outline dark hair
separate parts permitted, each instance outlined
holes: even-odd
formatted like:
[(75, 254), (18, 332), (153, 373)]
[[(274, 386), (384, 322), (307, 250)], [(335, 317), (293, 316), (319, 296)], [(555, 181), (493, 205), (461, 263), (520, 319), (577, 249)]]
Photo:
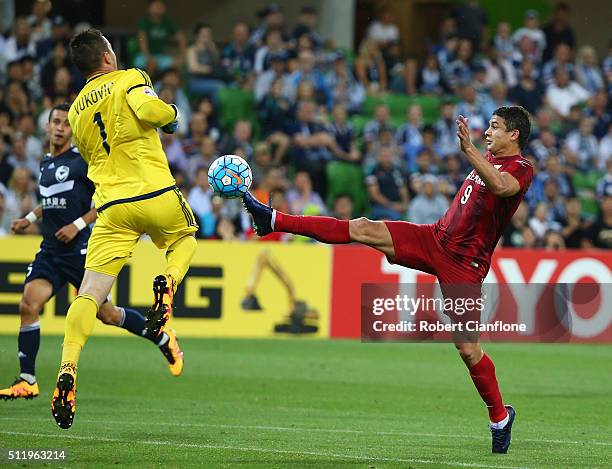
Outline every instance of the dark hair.
[(178, 68), (174, 67), (169, 67), (171, 68), (168, 68), (162, 72), (161, 72), (160, 76), (162, 79), (166, 77), (167, 75), (172, 74), (176, 74), (180, 75), (180, 72)]
[(167, 85), (162, 85), (159, 90), (157, 95), (161, 95), (164, 91), (170, 91), (175, 98), (176, 94), (176, 91), (173, 86)]
[(52, 107), (50, 113), (49, 112), (48, 122), (51, 122), (51, 119), (54, 111), (57, 110), (65, 112), (69, 112), (70, 106), (70, 104), (66, 103), (59, 103)]
[(345, 192), (337, 194), (334, 198), (334, 203), (338, 200), (342, 198), (348, 198), (351, 202), (351, 203), (353, 202), (353, 198), (351, 194), (346, 192)]
[(267, 29), (264, 35), (263, 40), (264, 42), (267, 41), (268, 37), (273, 34), (279, 34), (281, 37), (282, 39), (282, 29), (278, 28), (274, 27), (276, 28), (271, 28)]
[(423, 127), (422, 132), (423, 133), (428, 132), (435, 133), (436, 131), (434, 127), (430, 124), (427, 124)]
[(504, 106), (495, 110), (492, 114), (503, 118), (504, 119), (507, 131), (519, 130), (519, 136), (518, 140), (519, 148), (523, 148), (527, 142), (530, 134), (531, 126), (529, 113), (523, 106)]
[(556, 179), (552, 177), (548, 177), (545, 181), (544, 185), (545, 187), (548, 185), (553, 185), (557, 188), (559, 188), (559, 185)]
[(71, 59), (83, 75), (87, 76), (101, 65), (103, 53), (109, 50), (103, 35), (99, 30), (91, 28), (84, 31), (74, 36), (70, 42), (70, 51)]
[(66, 42), (62, 39), (57, 39), (53, 41), (52, 45), (52, 49), (54, 49), (59, 45), (61, 45), (65, 50), (66, 48)]
[(35, 120), (35, 119), (34, 115), (30, 112), (26, 112), (18, 116), (18, 117), (20, 121), (25, 118), (31, 118), (34, 122)]
[(194, 37), (198, 35), (201, 29), (212, 29), (210, 25), (206, 23), (200, 22), (195, 25), (193, 32)]
[(24, 64), (22, 63), (29, 62), (35, 62), (35, 58), (31, 55), (30, 54), (26, 54), (19, 59), (19, 63)]

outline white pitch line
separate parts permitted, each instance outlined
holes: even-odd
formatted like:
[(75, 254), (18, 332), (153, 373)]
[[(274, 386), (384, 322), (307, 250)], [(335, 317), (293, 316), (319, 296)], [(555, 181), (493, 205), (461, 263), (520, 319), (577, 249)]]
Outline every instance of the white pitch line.
[[(297, 451), (267, 448), (189, 443), (185, 443), (154, 440), (130, 440), (131, 443), (147, 445), (180, 447), (217, 450), (225, 450), (245, 452), (253, 452), (309, 456), (324, 457), (336, 459), (350, 459), (360, 461), (403, 463), (414, 463), (430, 465), (440, 465), (454, 467), (476, 468), (489, 469), (530, 469), (527, 467), (521, 466), (494, 465), (475, 463), (468, 463), (456, 461), (438, 461), (418, 459), (410, 459), (355, 455), (350, 455), (326, 452), (308, 451)], [(44, 433), (33, 433), (6, 431), (0, 431), (0, 434), (26, 436), (45, 437), (67, 439), (111, 442), (126, 443), (124, 439), (100, 437), (72, 435)]]
[[(245, 425), (221, 424), (193, 423), (170, 422), (166, 425), (185, 426), (226, 428), (264, 430), (279, 431), (313, 432), (336, 433), (369, 434), (384, 436), (404, 436), (408, 437), (413, 436), (450, 438), (469, 439), (482, 439), (489, 440), (490, 436), (450, 434), (443, 434), (416, 432), (375, 431), (360, 430), (352, 429), (330, 429), (310, 427), (291, 427), (269, 426)], [(589, 441), (561, 440), (522, 438), (516, 438), (517, 441), (521, 441), (546, 443), (593, 445), (612, 446), (611, 442)], [(123, 422), (111, 422), (118, 424)], [(105, 421), (98, 421), (102, 423)]]
[[(477, 435), (453, 434), (443, 434), (419, 432), (382, 431), (350, 429), (319, 428), (313, 427), (292, 427), (253, 425), (221, 424), (204, 423), (162, 422), (161, 424), (168, 426), (204, 428), (215, 428), (263, 430), (293, 432), (347, 433), (352, 434), (410, 437), (424, 437), (489, 440), (491, 436)], [(542, 439), (517, 437), (514, 441), (519, 441), (539, 443), (562, 444), (572, 444), (588, 446), (612, 446), (612, 442), (592, 441)], [(124, 425), (141, 425), (137, 422), (89, 419), (79, 419), (80, 422), (97, 424)], [(0, 417), (0, 420), (9, 420), (20, 421), (24, 419), (13, 417)], [(28, 419), (32, 420), (47, 421), (47, 419)]]

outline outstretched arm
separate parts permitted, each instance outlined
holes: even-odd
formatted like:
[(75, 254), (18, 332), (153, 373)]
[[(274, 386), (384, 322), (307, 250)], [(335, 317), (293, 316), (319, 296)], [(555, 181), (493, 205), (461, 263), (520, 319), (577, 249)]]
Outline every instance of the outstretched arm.
[(460, 141), (461, 149), (480, 177), (485, 183), (487, 188), (497, 196), (502, 197), (509, 197), (517, 194), (520, 190), (520, 185), (516, 178), (509, 173), (498, 171), (478, 150), (471, 141), (467, 118), (460, 115), (456, 122), (458, 126), (457, 135)]

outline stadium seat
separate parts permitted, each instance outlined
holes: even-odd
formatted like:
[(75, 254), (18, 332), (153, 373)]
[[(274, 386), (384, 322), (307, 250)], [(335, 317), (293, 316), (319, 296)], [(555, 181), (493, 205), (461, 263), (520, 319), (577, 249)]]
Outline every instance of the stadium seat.
[(414, 96), (413, 99), (415, 104), (419, 104), (421, 106), (423, 114), (423, 120), (425, 124), (433, 125), (439, 118), (440, 100), (438, 97), (434, 96), (424, 95)]
[(438, 119), (439, 115), (440, 100), (437, 96), (421, 95), (416, 95), (412, 96), (396, 93), (388, 93), (381, 96), (368, 96), (364, 104), (363, 111), (365, 115), (369, 116), (373, 115), (377, 105), (381, 104), (385, 104), (389, 106), (391, 116), (393, 120), (405, 122), (406, 110), (411, 104), (419, 104), (423, 112), (423, 120), (425, 124), (433, 124)]
[(572, 178), (572, 182), (575, 188), (576, 194), (580, 201), (582, 206), (582, 214), (590, 219), (595, 219), (599, 213), (599, 204), (595, 192), (598, 180), (604, 175), (598, 171), (576, 171)]
[(344, 56), (347, 63), (348, 64), (352, 66), (354, 62), (355, 57), (355, 53), (353, 49), (345, 47), (338, 48), (342, 53)]
[(140, 52), (138, 41), (136, 37), (129, 37), (126, 42), (126, 62), (128, 65), (128, 67), (133, 67), (134, 62), (136, 55)]
[(369, 211), (369, 201), (363, 179), (363, 173), (360, 166), (351, 163), (340, 161), (332, 161), (326, 166), (327, 186), (327, 199), (326, 201), (328, 208), (333, 209), (333, 202), (336, 197), (341, 194), (348, 194), (353, 198), (354, 213), (359, 214), (364, 214)]
[(349, 121), (353, 127), (356, 136), (360, 137), (363, 133), (363, 130), (366, 124), (372, 119), (372, 115), (353, 115), (349, 120)]
[(247, 120), (251, 122), (253, 126), (253, 135), (256, 140), (259, 136), (260, 132), (260, 126), (255, 111), (256, 105), (254, 93), (237, 88), (225, 87), (220, 90), (219, 95), (220, 125), (225, 129), (231, 132), (235, 124), (239, 120)]

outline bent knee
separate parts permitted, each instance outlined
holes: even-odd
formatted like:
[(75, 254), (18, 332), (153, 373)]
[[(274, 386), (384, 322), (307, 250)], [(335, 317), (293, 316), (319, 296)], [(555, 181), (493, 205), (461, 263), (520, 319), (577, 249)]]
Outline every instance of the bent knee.
[(364, 217), (361, 217), (350, 221), (349, 226), (350, 237), (355, 241), (367, 244), (370, 244), (376, 241), (378, 229), (377, 222), (372, 221)]
[(482, 355), (482, 351), (481, 347), (479, 343), (459, 343), (454, 345), (455, 346), (464, 362), (470, 364), (475, 364), (481, 359)]
[(40, 311), (43, 305), (34, 303), (25, 299), (21, 299), (19, 306), (19, 312), (23, 322), (29, 323), (34, 322), (38, 320)]

